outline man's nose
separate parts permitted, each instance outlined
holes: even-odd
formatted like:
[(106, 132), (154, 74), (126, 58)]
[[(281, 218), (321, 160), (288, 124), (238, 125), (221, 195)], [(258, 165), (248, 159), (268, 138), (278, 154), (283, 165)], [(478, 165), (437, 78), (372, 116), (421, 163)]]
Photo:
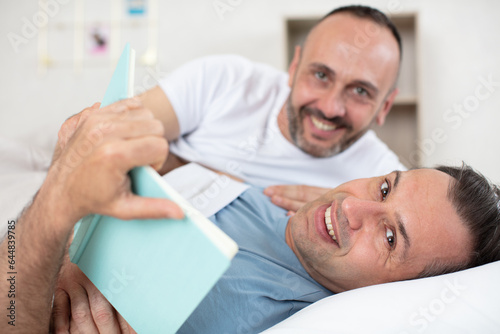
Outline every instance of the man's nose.
[(344, 98), (342, 95), (342, 90), (338, 87), (334, 86), (323, 93), (318, 102), (319, 109), (323, 112), (325, 117), (329, 118), (340, 117), (344, 117), (346, 113), (346, 108)]
[(344, 199), (342, 203), (342, 211), (344, 215), (348, 222), (349, 227), (353, 230), (358, 230), (364, 228), (369, 228), (377, 225), (380, 220), (383, 213), (383, 207), (381, 203), (376, 201), (371, 200), (367, 200), (356, 198), (351, 196)]

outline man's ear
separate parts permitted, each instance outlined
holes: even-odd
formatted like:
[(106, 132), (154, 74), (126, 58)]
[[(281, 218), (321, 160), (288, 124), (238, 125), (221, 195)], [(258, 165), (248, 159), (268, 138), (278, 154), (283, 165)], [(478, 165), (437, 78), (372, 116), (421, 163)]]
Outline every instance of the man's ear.
[(386, 117), (390, 111), (396, 96), (399, 92), (399, 88), (394, 88), (389, 94), (388, 96), (383, 103), (381, 109), (376, 117), (376, 123), (380, 126), (382, 126), (385, 122)]
[(301, 51), (301, 47), (302, 46), (298, 45), (295, 48), (294, 55), (292, 60), (289, 66), (288, 72), (289, 76), (289, 80), (288, 83), (291, 88), (292, 86), (296, 70), (300, 60)]

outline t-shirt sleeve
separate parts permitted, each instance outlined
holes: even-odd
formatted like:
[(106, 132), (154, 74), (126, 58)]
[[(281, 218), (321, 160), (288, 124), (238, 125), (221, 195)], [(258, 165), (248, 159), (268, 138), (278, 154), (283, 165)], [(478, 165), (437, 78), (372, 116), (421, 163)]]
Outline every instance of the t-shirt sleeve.
[(195, 131), (197, 127), (201, 124), (211, 104), (224, 97), (235, 84), (238, 79), (238, 71), (245, 65), (245, 61), (241, 57), (228, 55), (229, 56), (211, 56), (195, 60), (187, 63), (175, 70), (165, 78), (161, 80), (159, 84), (167, 96), (172, 105), (178, 119), (181, 135), (185, 135)]

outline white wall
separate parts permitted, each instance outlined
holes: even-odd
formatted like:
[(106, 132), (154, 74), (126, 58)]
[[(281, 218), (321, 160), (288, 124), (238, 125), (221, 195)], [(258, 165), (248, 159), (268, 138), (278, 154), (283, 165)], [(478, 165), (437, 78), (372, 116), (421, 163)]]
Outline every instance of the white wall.
[[(419, 12), (420, 72), (420, 133), (424, 164), (455, 163), (465, 160), (495, 181), (500, 182), (500, 154), (495, 154), (500, 143), (500, 131), (495, 131), (500, 121), (500, 44), (497, 35), (500, 30), (500, 22), (497, 17), (500, 10), (500, 2), (492, 0), (419, 0), (387, 0), (383, 1), (360, 1), (388, 12)], [(237, 53), (258, 61), (263, 61), (280, 68), (286, 69), (283, 16), (317, 16), (349, 1), (260, 0), (206, 0), (160, 1), (160, 34), (159, 65), (151, 70), (139, 69), (136, 84), (143, 87), (143, 78), (165, 74), (186, 61), (206, 54), (221, 53)], [(49, 131), (56, 132), (61, 122), (70, 115), (101, 99), (110, 76), (110, 67), (92, 67), (77, 75), (71, 67), (49, 69), (45, 75), (37, 75), (37, 37), (32, 38), (15, 53), (7, 37), (8, 32), (21, 34), (22, 17), (31, 18), (39, 9), (36, 1), (20, 0), (1, 0), (0, 9), (0, 92), (0, 136), (32, 141), (42, 138), (41, 134)], [(214, 9), (213, 4), (220, 1), (234, 7), (221, 18)], [(57, 15), (71, 17), (73, 3), (62, 6)], [(495, 84), (487, 90), (480, 79), (490, 77)], [(462, 115), (453, 111), (454, 104), (464, 105)], [(441, 131), (439, 138), (433, 138), (434, 131)], [(73, 47), (70, 40), (63, 48)], [(145, 85), (149, 86), (155, 82), (149, 80)]]

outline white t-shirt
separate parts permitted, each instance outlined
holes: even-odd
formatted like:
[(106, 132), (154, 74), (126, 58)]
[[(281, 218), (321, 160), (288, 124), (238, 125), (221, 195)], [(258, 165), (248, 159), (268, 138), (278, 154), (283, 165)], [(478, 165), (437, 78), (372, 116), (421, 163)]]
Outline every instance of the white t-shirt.
[(344, 152), (328, 158), (315, 158), (303, 152), (284, 137), (278, 128), (277, 117), (290, 92), (287, 74), (264, 64), (252, 62), (240, 56), (228, 55), (224, 56), (211, 56), (190, 62), (178, 69), (161, 81), (160, 85), (169, 99), (177, 115), (181, 134), (180, 138), (170, 144), (170, 151), (184, 159), (235, 175), (249, 183), (261, 186), (276, 184), (303, 184), (327, 187), (333, 187), (356, 178), (376, 176), (391, 172), (396, 169), (405, 170), (395, 154), (382, 142), (378, 139), (373, 131), (369, 131)]

